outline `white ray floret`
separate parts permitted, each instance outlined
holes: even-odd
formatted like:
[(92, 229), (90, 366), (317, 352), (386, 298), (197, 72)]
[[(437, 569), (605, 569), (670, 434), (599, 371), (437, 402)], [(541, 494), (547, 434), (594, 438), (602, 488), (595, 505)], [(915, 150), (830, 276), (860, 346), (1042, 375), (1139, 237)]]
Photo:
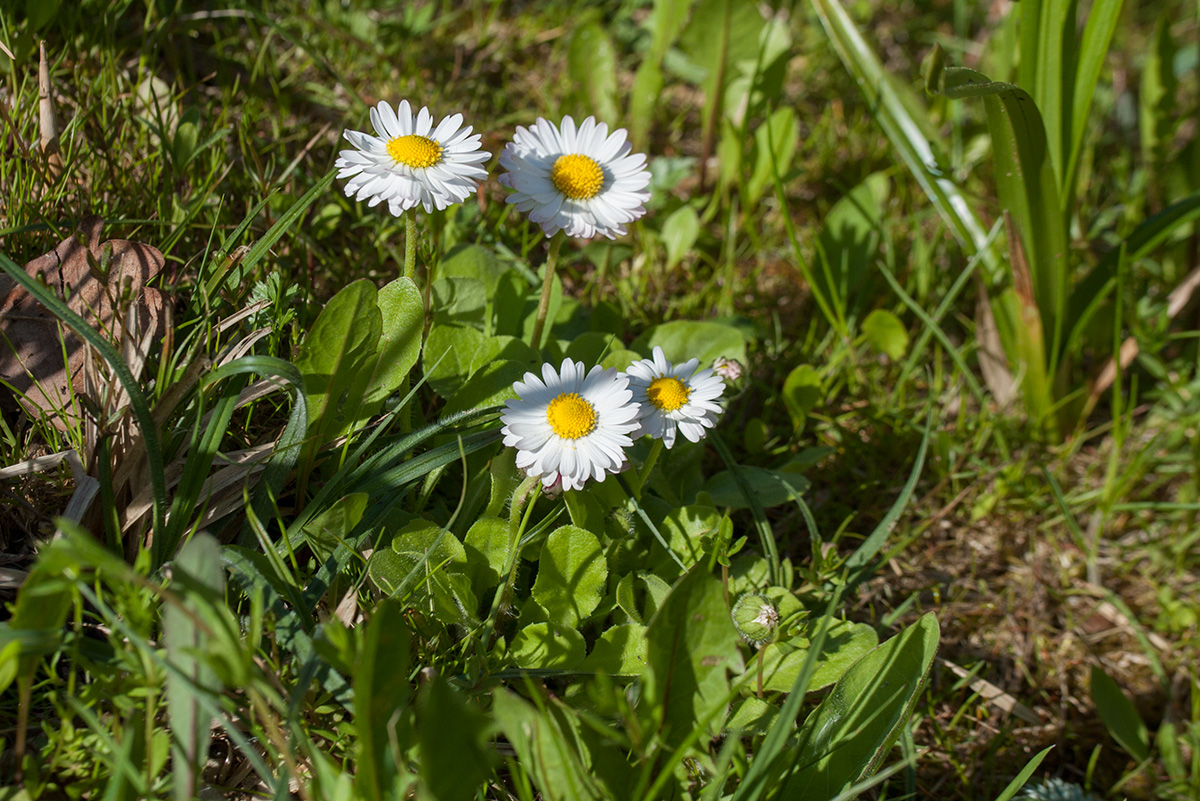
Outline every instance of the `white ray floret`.
[(508, 171), (499, 178), (500, 183), (514, 190), (506, 199), (541, 227), (548, 237), (562, 229), (570, 237), (591, 238), (600, 235), (610, 238), (626, 234), (625, 225), (643, 216), (650, 193), (646, 190), (651, 178), (644, 154), (630, 154), (632, 147), (623, 128), (608, 134), (608, 126), (589, 116), (577, 127), (571, 116), (566, 116), (559, 127), (540, 117), (530, 129), (519, 125), (512, 141), (500, 154), (500, 164)]
[(653, 350), (652, 358), (636, 361), (626, 370), (634, 402), (640, 406), (639, 419), (641, 430), (636, 436), (644, 434), (661, 439), (667, 448), (673, 447), (678, 432), (691, 442), (697, 442), (706, 436), (706, 429), (713, 428), (723, 408), (717, 403), (724, 390), (724, 381), (710, 369), (697, 372), (699, 361), (695, 357), (680, 365), (674, 365), (666, 359), (661, 348), (656, 346)]
[(581, 489), (589, 479), (603, 481), (606, 475), (619, 472), (626, 463), (625, 450), (633, 444), (630, 435), (638, 429), (638, 407), (632, 403), (627, 377), (613, 369), (594, 367), (586, 373), (583, 364), (566, 358), (558, 371), (549, 363), (542, 365), (540, 378), (531, 371), (513, 385), (518, 400), (508, 400), (502, 417), (504, 445), (517, 448), (516, 465), (530, 476), (538, 477), (548, 489), (561, 480), (562, 489)]
[(341, 151), (335, 164), (339, 179), (349, 179), (344, 188), (345, 194), (373, 206), (386, 202), (391, 213), (396, 216), (419, 205), (429, 212), (461, 202), (474, 192), (486, 173), (481, 164), (490, 158), (490, 154), (480, 149), (480, 134), (471, 135), (472, 126), (462, 127), (463, 116), (457, 113), (445, 118), (435, 127), (433, 117), (425, 106), (414, 115), (407, 100), (403, 100), (395, 110), (385, 101), (370, 110), (371, 123), (377, 135), (351, 130), (344, 131), (344, 136), (356, 149)]

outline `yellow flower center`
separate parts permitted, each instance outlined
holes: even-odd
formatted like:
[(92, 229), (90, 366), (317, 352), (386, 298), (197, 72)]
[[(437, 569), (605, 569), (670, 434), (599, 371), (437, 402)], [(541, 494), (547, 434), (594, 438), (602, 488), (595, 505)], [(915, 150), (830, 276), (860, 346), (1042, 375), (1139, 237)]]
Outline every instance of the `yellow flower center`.
[(678, 379), (673, 377), (663, 376), (653, 380), (647, 389), (647, 397), (654, 406), (664, 411), (675, 411), (686, 403), (690, 395), (690, 388)]
[(576, 154), (569, 154), (558, 157), (552, 166), (551, 179), (555, 187), (566, 196), (575, 200), (585, 200), (596, 196), (603, 187), (604, 181), (603, 171), (595, 160), (587, 156)]
[(396, 137), (387, 142), (386, 148), (389, 154), (397, 164), (403, 164), (412, 168), (428, 168), (441, 162), (443, 149), (438, 143), (426, 137), (413, 134), (405, 136)]
[(547, 406), (546, 418), (555, 434), (564, 439), (576, 440), (590, 433), (596, 428), (597, 418), (594, 407), (576, 393), (559, 394)]

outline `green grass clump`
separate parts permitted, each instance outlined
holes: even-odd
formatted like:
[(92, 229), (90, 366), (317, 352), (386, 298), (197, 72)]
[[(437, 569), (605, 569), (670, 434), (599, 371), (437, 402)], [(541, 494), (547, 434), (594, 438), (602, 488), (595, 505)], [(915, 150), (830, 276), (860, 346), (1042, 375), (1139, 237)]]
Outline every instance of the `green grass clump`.
[[(230, 3), (221, 8), (87, 1), (15, 5), (0, 12), (0, 249), (4, 295), (33, 296), (90, 350), (70, 408), (52, 411), (0, 398), (0, 591), (0, 788), (16, 797), (589, 798), (1193, 798), (1200, 790), (1198, 339), (1193, 304), (1200, 206), (1196, 8), (1183, 3), (914, 4), (820, 1), (768, 8), (740, 0), (611, 4)], [(714, 433), (669, 449), (643, 439), (626, 452), (630, 470), (558, 495), (542, 493), (501, 442), (499, 413), (524, 373), (568, 358), (623, 370), (659, 345), (673, 361), (737, 359)], [(624, 128), (653, 173), (645, 215), (618, 239), (548, 241), (493, 178), (515, 127), (569, 114)], [(345, 196), (334, 172), (345, 129), (370, 131), (369, 107), (406, 98), (440, 118), (459, 111), (482, 137), (490, 177), (466, 203), (397, 218)], [(93, 214), (105, 218), (102, 240), (131, 240), (162, 252), (163, 335), (114, 342), (62, 288), (27, 278), (20, 266), (53, 249)], [(149, 325), (118, 298), (115, 319), (139, 334)], [(106, 277), (99, 242), (88, 274)], [(41, 45), (49, 90), (38, 87)]]

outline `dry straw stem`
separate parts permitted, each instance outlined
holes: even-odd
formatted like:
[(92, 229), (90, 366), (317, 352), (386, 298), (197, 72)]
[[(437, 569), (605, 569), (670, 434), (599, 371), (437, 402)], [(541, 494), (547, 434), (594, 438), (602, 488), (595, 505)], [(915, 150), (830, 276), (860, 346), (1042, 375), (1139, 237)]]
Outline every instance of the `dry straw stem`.
[(57, 180), (62, 173), (63, 165), (60, 153), (59, 134), (44, 43), (42, 41), (39, 45), (39, 127), (42, 152), (47, 157), (47, 179)]

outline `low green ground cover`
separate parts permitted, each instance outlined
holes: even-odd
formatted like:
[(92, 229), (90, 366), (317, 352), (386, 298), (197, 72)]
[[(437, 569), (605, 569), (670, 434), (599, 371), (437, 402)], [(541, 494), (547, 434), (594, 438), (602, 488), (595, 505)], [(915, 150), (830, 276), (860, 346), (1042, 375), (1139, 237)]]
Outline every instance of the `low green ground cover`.
[[(1197, 7), (1180, 2), (854, 3), (826, 0), (774, 5), (728, 0), (594, 4), (235, 2), (222, 5), (21, 2), (0, 12), (0, 303), (7, 351), (0, 422), (0, 792), (7, 798), (257, 797), (346, 798), (1194, 798), (1200, 790), (1198, 355), (1195, 311), (1200, 175)], [(622, 128), (650, 174), (618, 203), (637, 220), (550, 236), (513, 202), (516, 168), (501, 159), (519, 127), (570, 116)], [(344, 129), (374, 133), (370, 111), (402, 100), (473, 127), (488, 175), (447, 201), (398, 213), (346, 195)], [(621, 448), (547, 466), (532, 457), (543, 424), (571, 443), (611, 433)], [(675, 438), (620, 422), (655, 410), (695, 414)], [(540, 410), (528, 372), (582, 402)], [(558, 384), (576, 364), (611, 371), (602, 387)], [(720, 413), (686, 405), (720, 388)], [(591, 198), (586, 165), (566, 190)], [(660, 361), (638, 393), (639, 362)]]

